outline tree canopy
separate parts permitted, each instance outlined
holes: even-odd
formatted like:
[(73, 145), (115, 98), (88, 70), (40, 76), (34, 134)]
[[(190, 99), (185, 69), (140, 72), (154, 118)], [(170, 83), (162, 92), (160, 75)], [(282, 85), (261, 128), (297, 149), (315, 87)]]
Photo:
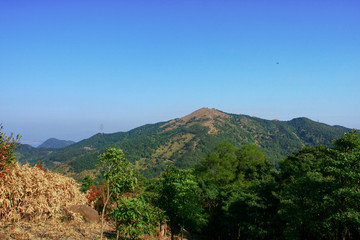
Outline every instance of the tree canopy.
[(333, 147), (318, 146), (303, 149), (293, 154), (280, 163), (281, 172), (280, 211), (281, 216), (287, 224), (285, 225), (284, 234), (287, 238), (298, 239), (360, 239), (360, 225), (360, 190), (359, 186), (360, 180), (360, 139), (355, 130), (336, 140)]
[(183, 233), (184, 228), (187, 227), (198, 230), (200, 228), (205, 224), (205, 215), (203, 214), (203, 210), (200, 205), (199, 197), (200, 191), (194, 176), (192, 174), (191, 170), (180, 170), (175, 167), (167, 168), (162, 175), (160, 182), (159, 201), (159, 207), (163, 209), (168, 217), (172, 236), (173, 239), (174, 234)]

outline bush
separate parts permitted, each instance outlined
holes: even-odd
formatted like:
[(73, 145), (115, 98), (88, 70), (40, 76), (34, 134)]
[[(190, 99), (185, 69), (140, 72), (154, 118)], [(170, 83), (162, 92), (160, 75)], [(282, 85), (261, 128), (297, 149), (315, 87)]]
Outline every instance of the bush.
[(15, 148), (19, 145), (20, 135), (19, 136), (18, 134), (16, 138), (14, 138), (12, 133), (10, 136), (6, 136), (6, 134), (2, 132), (1, 131), (3, 128), (2, 124), (1, 126), (0, 124), (0, 178), (4, 177), (4, 176), (15, 162), (15, 157), (14, 152)]

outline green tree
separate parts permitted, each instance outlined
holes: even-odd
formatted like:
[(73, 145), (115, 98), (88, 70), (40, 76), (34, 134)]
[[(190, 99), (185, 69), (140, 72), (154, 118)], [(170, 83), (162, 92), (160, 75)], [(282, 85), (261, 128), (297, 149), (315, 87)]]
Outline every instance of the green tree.
[(229, 230), (229, 234), (228, 238), (235, 239), (276, 239), (278, 226), (277, 226), (275, 217), (279, 200), (274, 192), (276, 191), (276, 185), (275, 178), (277, 174), (272, 164), (267, 160), (265, 155), (254, 145), (246, 145), (236, 151), (237, 161), (237, 177), (230, 190), (227, 199), (224, 199), (224, 205), (223, 209), (228, 223)]
[(117, 238), (118, 239), (121, 233), (125, 238), (128, 236), (133, 239), (145, 234), (153, 234), (163, 218), (163, 212), (159, 209), (146, 202), (141, 196), (143, 191), (141, 187), (138, 183), (139, 182), (135, 171), (129, 161), (125, 159), (122, 149), (108, 148), (107, 151), (99, 156), (99, 163), (104, 169), (104, 176), (106, 180), (107, 186), (106, 196), (104, 197), (105, 201), (102, 212), (102, 226), (106, 207), (106, 206), (111, 199), (115, 205), (115, 206), (110, 212), (109, 216), (115, 219)]
[(279, 236), (279, 228), (276, 215), (278, 203), (277, 196), (273, 194), (276, 190), (276, 183), (274, 178), (270, 178), (262, 181), (256, 180), (249, 182), (244, 181), (244, 184), (235, 184), (228, 198), (224, 201), (224, 205), (223, 209), (227, 226), (226, 230), (228, 234), (225, 238), (228, 239), (277, 239)]
[(281, 202), (280, 215), (286, 223), (284, 230), (284, 235), (286, 238), (299, 239), (360, 239), (360, 196), (359, 192), (360, 174), (360, 142), (359, 135), (353, 131), (334, 141), (334, 147), (329, 147), (321, 146), (305, 148), (290, 156), (280, 163), (281, 171), (281, 187), (280, 196)]
[(328, 213), (325, 206), (323, 197), (329, 190), (325, 178), (321, 173), (322, 164), (325, 157), (326, 148), (321, 146), (315, 147), (307, 147), (293, 154), (280, 162), (281, 176), (281, 190), (280, 195), (281, 203), (281, 207), (279, 211), (281, 218), (285, 221), (284, 232), (285, 238), (294, 239), (322, 239), (322, 233), (326, 231), (326, 225), (323, 220), (325, 220)]
[(346, 134), (341, 138), (334, 141), (334, 147), (329, 151), (329, 155), (324, 162), (325, 167), (323, 169), (325, 178), (328, 179), (329, 189), (330, 191), (326, 197), (330, 200), (326, 203), (327, 209), (330, 213), (326, 221), (329, 225), (332, 232), (330, 236), (334, 239), (340, 237), (343, 239), (360, 239), (360, 138), (356, 131), (351, 132)]
[(208, 223), (204, 231), (209, 238), (224, 238), (228, 235), (226, 230), (228, 225), (223, 209), (224, 203), (232, 189), (232, 185), (236, 179), (237, 174), (238, 162), (236, 156), (236, 148), (228, 142), (224, 142), (215, 147), (213, 151), (204, 158), (201, 161), (195, 168), (195, 174), (201, 190), (201, 204), (209, 216)]
[(169, 220), (172, 239), (174, 239), (174, 235), (180, 233), (183, 238), (183, 232), (185, 227), (194, 229), (195, 230), (199, 230), (205, 223), (205, 216), (199, 202), (199, 196), (200, 190), (191, 171), (192, 170), (180, 170), (175, 167), (170, 167), (164, 171), (161, 178), (159, 194), (159, 205), (165, 212)]
[(89, 190), (91, 186), (93, 186), (95, 182), (94, 180), (91, 176), (87, 175), (83, 178), (81, 188), (81, 192), (85, 192), (84, 193), (88, 191)]
[(0, 123), (0, 177), (5, 174), (11, 166), (11, 165), (15, 163), (16, 159), (14, 152), (16, 148), (20, 143), (20, 137), (22, 136), (18, 135), (15, 139), (12, 134), (9, 136), (2, 132), (3, 127)]
[(209, 233), (209, 238), (233, 239), (244, 238), (254, 238), (259, 239), (269, 237), (271, 227), (269, 222), (276, 211), (277, 198), (271, 193), (276, 189), (275, 178), (276, 172), (274, 171), (273, 166), (266, 158), (264, 154), (253, 145), (247, 145), (238, 150), (228, 142), (224, 142), (216, 147), (213, 152), (207, 155), (196, 168), (196, 175), (202, 191), (202, 204), (211, 218), (205, 232)]
[(200, 163), (197, 167), (197, 174), (202, 178), (212, 182), (217, 185), (226, 185), (235, 181), (238, 164), (236, 153), (236, 149), (233, 145), (228, 142), (224, 142), (215, 147), (214, 151), (206, 156), (206, 158), (202, 159)]
[(157, 227), (160, 226), (160, 221), (164, 218), (162, 210), (153, 206), (145, 201), (144, 201), (142, 197), (123, 197), (118, 200), (117, 207), (111, 212), (111, 216), (115, 219), (117, 219), (117, 227), (116, 227), (123, 236), (128, 236), (132, 239), (135, 239), (145, 234), (152, 235), (156, 232)]
[(254, 145), (246, 145), (236, 151), (237, 165), (237, 169), (238, 179), (244, 179), (249, 181), (251, 180), (268, 178), (270, 173), (273, 168), (273, 164), (268, 161), (264, 153), (260, 150)]
[[(124, 193), (129, 193), (133, 192), (137, 184), (137, 180), (134, 169), (132, 168), (130, 163), (125, 159), (123, 151), (121, 149), (111, 148), (107, 148), (107, 151), (98, 157), (98, 164), (102, 167), (104, 172), (104, 176), (106, 180), (106, 187), (105, 196), (103, 196), (104, 202), (103, 208), (101, 216), (102, 221), (101, 226), (101, 240), (103, 237), (103, 229), (105, 212), (107, 205), (111, 199), (116, 203), (121, 197)], [(117, 233), (120, 232), (116, 228)]]

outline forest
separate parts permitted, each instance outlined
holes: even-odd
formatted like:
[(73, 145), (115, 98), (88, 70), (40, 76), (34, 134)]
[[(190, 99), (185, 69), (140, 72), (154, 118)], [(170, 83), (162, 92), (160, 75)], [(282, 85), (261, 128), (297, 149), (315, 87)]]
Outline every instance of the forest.
[[(98, 158), (100, 166), (103, 166), (105, 181), (98, 187), (92, 186), (94, 181), (89, 177), (83, 178), (83, 191), (90, 190), (98, 210), (107, 209), (110, 217), (116, 219), (119, 236), (129, 236), (135, 238), (155, 230), (161, 221), (167, 221), (173, 235), (181, 236), (187, 231), (202, 239), (360, 239), (360, 218), (359, 214), (360, 204), (360, 139), (356, 131), (352, 131), (335, 140), (332, 147), (320, 145), (302, 148), (280, 161), (278, 171), (274, 166), (256, 146), (248, 144), (238, 149), (226, 141), (218, 145), (192, 169), (179, 169), (174, 166), (169, 167), (163, 171), (160, 177), (148, 180), (137, 173), (129, 162), (121, 149), (110, 148)], [(111, 209), (104, 207), (104, 201), (99, 201), (99, 192), (107, 190), (108, 201), (114, 201), (116, 207)]]

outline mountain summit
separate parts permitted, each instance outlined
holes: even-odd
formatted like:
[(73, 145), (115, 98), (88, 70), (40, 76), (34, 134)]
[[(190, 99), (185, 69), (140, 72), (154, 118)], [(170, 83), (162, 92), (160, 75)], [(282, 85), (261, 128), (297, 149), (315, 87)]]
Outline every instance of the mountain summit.
[(68, 146), (76, 142), (71, 141), (63, 140), (60, 140), (55, 138), (51, 138), (45, 141), (45, 142), (38, 146), (38, 148), (63, 148)]
[(212, 120), (217, 117), (221, 117), (226, 118), (230, 117), (229, 115), (218, 110), (214, 108), (202, 108), (192, 112), (192, 113), (181, 118), (179, 120), (186, 122), (190, 121), (191, 119), (200, 120)]
[(175, 119), (162, 125), (161, 128), (165, 128), (164, 130), (166, 131), (171, 130), (177, 127), (188, 124), (194, 124), (199, 123), (204, 126), (209, 127), (209, 131), (208, 132), (209, 134), (213, 134), (217, 132), (217, 130), (214, 125), (214, 122), (217, 120), (223, 121), (222, 119), (230, 118), (231, 116), (216, 109), (212, 108), (213, 109), (207, 108), (202, 108), (192, 112), (192, 113), (181, 118)]

